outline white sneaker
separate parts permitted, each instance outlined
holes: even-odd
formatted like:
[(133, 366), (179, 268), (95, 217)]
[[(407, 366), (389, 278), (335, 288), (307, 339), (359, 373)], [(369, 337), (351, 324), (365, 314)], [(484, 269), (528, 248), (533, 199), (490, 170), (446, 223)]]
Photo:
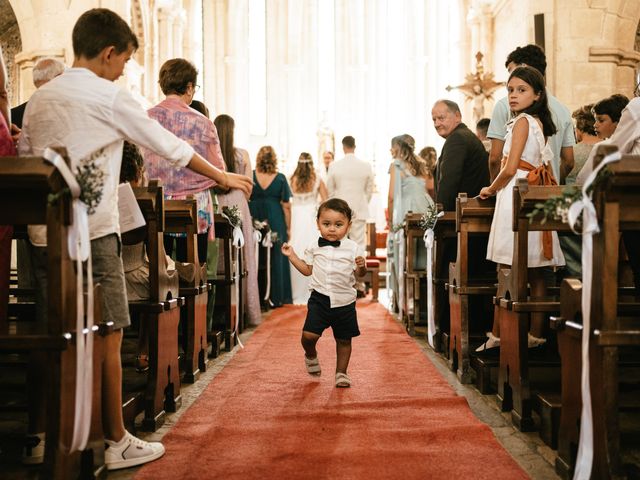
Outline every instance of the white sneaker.
[(534, 348), (546, 343), (546, 339), (542, 338), (535, 337), (528, 333), (528, 348)]
[(500, 338), (493, 335), (492, 332), (487, 332), (488, 339), (475, 350), (477, 352), (484, 352), (490, 349), (496, 348), (500, 346)]
[(44, 460), (45, 446), (45, 433), (38, 433), (36, 434), (28, 435), (25, 439), (25, 444), (23, 448), (22, 459), (22, 463), (26, 465), (33, 465), (42, 464)]
[(132, 435), (127, 431), (122, 439), (118, 442), (105, 440), (108, 447), (105, 452), (105, 463), (108, 470), (113, 470), (127, 468), (144, 464), (160, 458), (165, 452), (164, 446), (158, 442), (146, 442)]

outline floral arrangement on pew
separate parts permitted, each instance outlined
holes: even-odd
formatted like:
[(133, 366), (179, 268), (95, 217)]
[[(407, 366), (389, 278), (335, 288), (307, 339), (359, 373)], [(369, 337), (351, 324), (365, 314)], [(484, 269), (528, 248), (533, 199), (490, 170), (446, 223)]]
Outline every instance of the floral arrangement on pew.
[(234, 205), (232, 206), (222, 206), (222, 213), (229, 221), (233, 227), (241, 227), (242, 223), (241, 214), (238, 205)]
[(430, 205), (428, 208), (426, 213), (424, 213), (420, 220), (419, 224), (422, 229), (426, 231), (430, 229), (433, 230), (438, 218), (442, 216), (444, 212), (438, 212), (435, 205)]
[[(80, 161), (80, 165), (76, 169), (75, 177), (80, 187), (81, 191), (79, 199), (86, 205), (88, 214), (93, 214), (96, 208), (102, 199), (104, 183), (104, 173), (96, 166), (96, 159), (103, 155), (104, 149), (100, 149)], [(60, 196), (70, 194), (70, 190), (66, 188), (55, 194), (49, 194), (48, 199), (48, 204), (55, 204)]]
[(232, 242), (235, 247), (239, 249), (243, 247), (245, 242), (244, 236), (241, 228), (242, 224), (241, 214), (238, 205), (234, 205), (232, 206), (222, 206), (222, 213), (223, 217), (227, 218), (233, 229), (233, 238)]
[(425, 231), (423, 238), (427, 252), (427, 263), (426, 267), (427, 273), (427, 309), (428, 331), (427, 340), (431, 347), (434, 348), (434, 337), (436, 330), (435, 324), (434, 295), (433, 271), (432, 267), (433, 263), (434, 229), (438, 218), (444, 215), (443, 211), (438, 212), (436, 205), (433, 204), (428, 207), (427, 212), (423, 214), (419, 223), (420, 227)]
[[(567, 187), (561, 195), (555, 196), (548, 199), (543, 203), (539, 203), (535, 205), (535, 209), (530, 212), (527, 216), (530, 222), (540, 218), (541, 224), (551, 221), (559, 221), (569, 224), (568, 214), (569, 216), (569, 210), (574, 203), (582, 199), (582, 190), (577, 186), (575, 187)], [(595, 187), (601, 184), (608, 179), (611, 174), (610, 170), (605, 167), (598, 174), (593, 182), (587, 189), (587, 194), (591, 195), (591, 193)], [(581, 217), (581, 213), (576, 223), (577, 231), (581, 230), (582, 224)]]

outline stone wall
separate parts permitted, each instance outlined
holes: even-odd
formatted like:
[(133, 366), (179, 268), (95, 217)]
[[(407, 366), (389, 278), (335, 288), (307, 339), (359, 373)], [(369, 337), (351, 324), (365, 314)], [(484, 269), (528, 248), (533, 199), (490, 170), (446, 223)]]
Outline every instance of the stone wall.
[(545, 32), (547, 59), (547, 83), (550, 90), (571, 109), (596, 101), (614, 93), (623, 93), (631, 97), (635, 84), (636, 71), (640, 58), (637, 35), (640, 18), (640, 3), (636, 0), (564, 0), (560, 2), (549, 0), (499, 0), (493, 4), (494, 26), (493, 39), (494, 59), (493, 68), (505, 76), (504, 63), (507, 54), (518, 46), (534, 42), (534, 14), (545, 13)]

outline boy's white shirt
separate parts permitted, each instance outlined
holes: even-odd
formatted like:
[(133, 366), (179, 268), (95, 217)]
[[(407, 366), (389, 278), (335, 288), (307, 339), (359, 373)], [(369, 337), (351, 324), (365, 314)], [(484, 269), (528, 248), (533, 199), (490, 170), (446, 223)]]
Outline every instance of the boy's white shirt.
[(340, 246), (336, 247), (329, 246), (319, 247), (317, 238), (304, 250), (304, 262), (313, 267), (309, 288), (329, 297), (331, 308), (343, 306), (353, 303), (356, 299), (355, 278), (354, 270), (356, 269), (355, 260), (356, 256), (364, 256), (364, 250), (355, 242), (346, 237), (340, 240)]
[[(27, 104), (22, 133), (19, 140), (19, 154), (24, 155), (41, 155), (46, 147), (59, 146), (66, 148), (74, 172), (83, 159), (100, 151), (95, 160), (96, 165), (103, 173), (104, 185), (102, 199), (89, 219), (90, 236), (92, 240), (113, 233), (119, 234), (118, 187), (124, 139), (158, 153), (176, 167), (184, 167), (190, 162), (194, 154), (194, 148), (165, 129), (156, 121), (150, 118), (131, 94), (110, 81), (101, 78), (86, 68), (69, 68), (61, 75), (50, 81), (35, 92)], [(46, 226), (29, 226), (30, 241), (35, 245), (46, 246)]]

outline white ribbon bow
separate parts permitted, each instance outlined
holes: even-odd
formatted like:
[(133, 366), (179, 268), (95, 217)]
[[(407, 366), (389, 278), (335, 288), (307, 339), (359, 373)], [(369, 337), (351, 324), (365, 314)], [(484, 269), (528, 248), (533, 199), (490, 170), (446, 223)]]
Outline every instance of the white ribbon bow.
[(573, 232), (579, 216), (582, 212), (582, 267), (583, 275), (581, 304), (583, 321), (581, 355), (582, 359), (581, 382), (582, 408), (581, 414), (579, 446), (573, 480), (588, 480), (591, 476), (593, 457), (593, 425), (589, 370), (590, 311), (590, 304), (593, 279), (592, 263), (593, 255), (593, 235), (599, 232), (596, 210), (587, 191), (597, 176), (600, 170), (610, 163), (621, 160), (621, 155), (619, 151), (606, 156), (594, 171), (589, 175), (582, 188), (582, 199), (573, 203), (570, 207), (568, 213), (568, 220)]
[(441, 211), (436, 215), (436, 219), (432, 227), (425, 229), (423, 239), (427, 252), (427, 261), (426, 265), (427, 275), (427, 304), (428, 332), (427, 338), (429, 345), (433, 348), (435, 348), (433, 339), (436, 331), (435, 322), (434, 288), (433, 281), (433, 258), (434, 236), (434, 229), (438, 218), (445, 214)]
[[(70, 452), (85, 450), (87, 444), (91, 422), (93, 371), (93, 286), (91, 252), (87, 206), (79, 198), (81, 191), (80, 187), (75, 177), (62, 157), (52, 149), (46, 148), (42, 156), (57, 168), (63, 177), (69, 188), (73, 199), (72, 204), (73, 222), (68, 229), (68, 247), (70, 258), (76, 260), (76, 300), (77, 304), (76, 327), (76, 377), (74, 422), (73, 435), (69, 448)], [(87, 277), (88, 284), (86, 314), (86, 327), (84, 323), (85, 309), (83, 290), (83, 261), (87, 261)]]

